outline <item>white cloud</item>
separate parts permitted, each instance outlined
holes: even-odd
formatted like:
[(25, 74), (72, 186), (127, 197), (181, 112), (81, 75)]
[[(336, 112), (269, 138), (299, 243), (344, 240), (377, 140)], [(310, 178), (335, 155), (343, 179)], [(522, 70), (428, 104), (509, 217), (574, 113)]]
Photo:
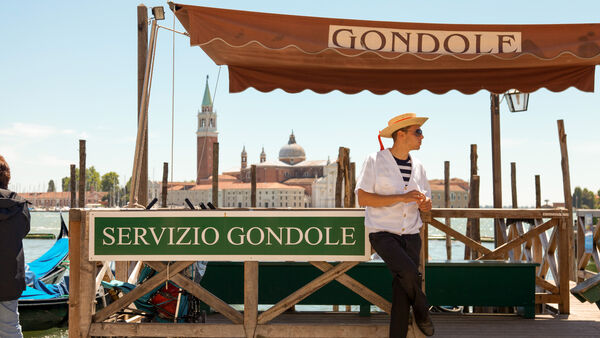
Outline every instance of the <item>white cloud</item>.
[(7, 136), (14, 136), (24, 138), (36, 139), (45, 138), (56, 135), (69, 135), (74, 133), (74, 131), (70, 129), (59, 129), (52, 126), (47, 126), (34, 124), (22, 123), (18, 122), (12, 124), (9, 128), (0, 128), (0, 135)]

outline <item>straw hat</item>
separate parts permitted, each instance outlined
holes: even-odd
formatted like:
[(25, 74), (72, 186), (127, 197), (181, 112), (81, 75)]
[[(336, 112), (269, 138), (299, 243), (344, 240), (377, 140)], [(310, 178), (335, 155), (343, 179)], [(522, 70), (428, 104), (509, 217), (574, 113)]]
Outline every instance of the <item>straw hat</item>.
[(406, 113), (395, 117), (389, 120), (388, 126), (379, 132), (380, 137), (384, 137), (391, 138), (393, 133), (398, 130), (412, 125), (417, 125), (421, 126), (429, 119), (426, 117), (417, 117), (415, 113)]

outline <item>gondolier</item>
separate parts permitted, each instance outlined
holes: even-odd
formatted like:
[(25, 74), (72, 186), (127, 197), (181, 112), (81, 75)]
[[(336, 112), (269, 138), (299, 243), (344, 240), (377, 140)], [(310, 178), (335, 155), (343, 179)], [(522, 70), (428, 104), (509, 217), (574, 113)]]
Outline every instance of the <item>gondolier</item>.
[(7, 338), (22, 337), (21, 329), (18, 316), (18, 300), (26, 286), (25, 281), (25, 274), (24, 257), (22, 241), (30, 229), (30, 216), (26, 201), (14, 192), (7, 190), (10, 177), (10, 169), (4, 158), (0, 154), (0, 280), (0, 337)]
[[(365, 161), (357, 183), (356, 191), (360, 205), (366, 207), (365, 216), (365, 226), (369, 233), (369, 237), (372, 247), (385, 262), (393, 275), (393, 296), (390, 327), (390, 337), (406, 337), (408, 330), (409, 309), (412, 305), (415, 320), (422, 332), (429, 336), (433, 335), (434, 329), (430, 315), (427, 299), (421, 288), (422, 277), (418, 270), (421, 247), (420, 230), (422, 226), (419, 210), (427, 211), (431, 209), (431, 192), (424, 168), (421, 163), (408, 153), (420, 149), (423, 136), (421, 127), (428, 118), (416, 116), (413, 112), (393, 117), (388, 123), (388, 126), (379, 132), (380, 151), (369, 155)], [(394, 143), (391, 148), (384, 149), (380, 137), (393, 137)]]

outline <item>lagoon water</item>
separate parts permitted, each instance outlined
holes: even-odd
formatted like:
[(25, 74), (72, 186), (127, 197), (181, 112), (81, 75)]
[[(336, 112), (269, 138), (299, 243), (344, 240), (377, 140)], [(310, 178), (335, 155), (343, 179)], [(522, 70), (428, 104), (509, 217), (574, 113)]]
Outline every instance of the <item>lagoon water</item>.
[[(31, 212), (31, 229), (30, 233), (51, 233), (58, 236), (60, 229), (60, 216), (58, 212)], [(54, 240), (42, 239), (24, 239), (24, 251), (26, 263), (32, 261), (39, 257), (45, 252), (54, 244)], [(432, 260), (446, 260), (446, 254), (445, 241), (441, 240), (429, 240), (429, 255)], [(25, 337), (51, 338), (68, 337), (67, 329), (62, 328), (58, 328), (50, 330), (37, 332), (24, 332)], [(493, 237), (493, 221), (490, 219), (481, 219), (481, 236)], [(464, 244), (457, 241), (452, 241), (452, 259), (459, 260), (463, 258), (464, 252)], [(451, 219), (452, 228), (464, 234), (465, 233), (466, 219)], [(429, 231), (430, 236), (441, 236), (445, 234), (430, 226)], [(65, 221), (68, 225), (68, 212), (62, 214)], [(483, 243), (483, 245), (489, 248), (493, 248), (493, 243)]]

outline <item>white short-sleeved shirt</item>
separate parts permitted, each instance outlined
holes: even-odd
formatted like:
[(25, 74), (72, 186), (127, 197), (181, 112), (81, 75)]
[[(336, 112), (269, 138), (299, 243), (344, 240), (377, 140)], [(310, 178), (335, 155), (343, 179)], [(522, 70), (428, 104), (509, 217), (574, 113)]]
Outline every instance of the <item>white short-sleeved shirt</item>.
[[(413, 190), (420, 191), (431, 199), (431, 193), (425, 170), (419, 161), (409, 155), (412, 163), (412, 170), (410, 179), (408, 183), (404, 182), (397, 164), (389, 149), (385, 149), (376, 153), (371, 154), (365, 161), (357, 182), (355, 193), (360, 189), (366, 192), (385, 195), (403, 194)], [(416, 202), (405, 203), (401, 202), (390, 206), (382, 207), (365, 207), (365, 226), (370, 233), (382, 231), (403, 235), (419, 233), (422, 223)]]

